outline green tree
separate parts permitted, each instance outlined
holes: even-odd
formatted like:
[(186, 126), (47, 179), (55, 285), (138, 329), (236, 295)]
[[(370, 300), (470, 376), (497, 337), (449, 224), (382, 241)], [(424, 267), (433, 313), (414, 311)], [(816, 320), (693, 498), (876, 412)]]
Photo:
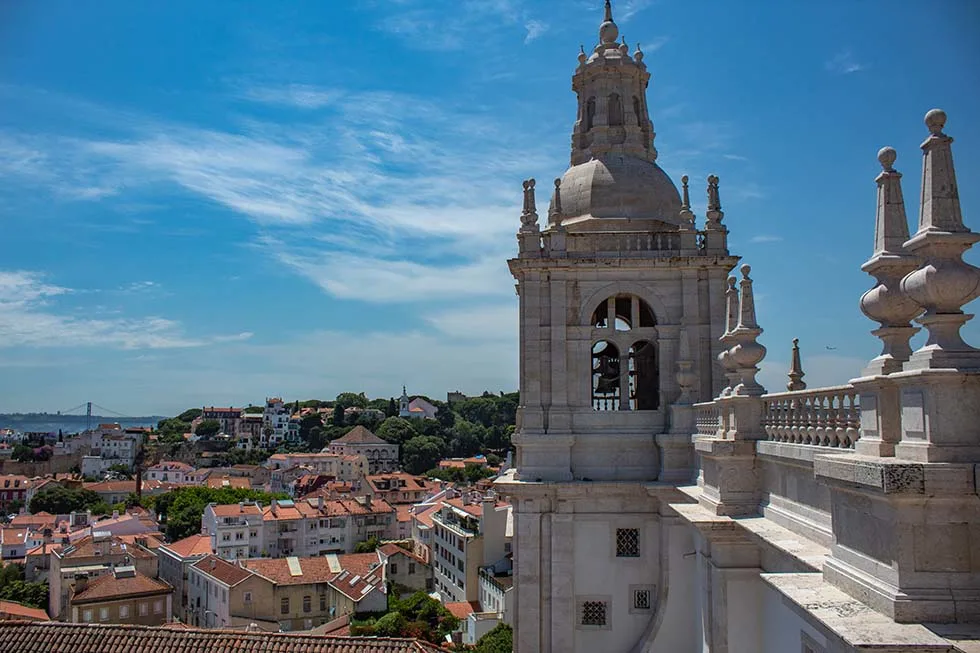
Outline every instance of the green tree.
[(65, 488), (60, 485), (43, 489), (32, 497), (28, 508), (32, 514), (44, 511), (54, 514), (67, 514), (71, 512), (90, 509), (102, 501), (98, 494), (90, 490), (82, 489), (77, 490)]
[(189, 423), (203, 414), (203, 410), (199, 408), (193, 408), (185, 411), (180, 414), (175, 418), (178, 420), (187, 423)]
[(112, 472), (121, 476), (130, 481), (133, 477), (132, 471), (128, 465), (122, 464), (115, 464), (110, 466), (107, 471)]
[(0, 587), (0, 599), (17, 602), (27, 606), (36, 608), (47, 609), (48, 605), (48, 585), (45, 583), (28, 583), (22, 580), (13, 580), (1, 586)]
[(307, 442), (310, 440), (310, 432), (315, 428), (322, 428), (323, 424), (322, 418), (320, 414), (316, 412), (312, 412), (300, 419), (299, 436), (302, 441)]
[(512, 627), (504, 623), (500, 623), (478, 640), (478, 641), (472, 653), (513, 653), (513, 632)]
[(367, 540), (360, 542), (355, 545), (354, 553), (371, 553), (377, 550), (380, 541), (376, 537), (372, 537)]
[(402, 448), (402, 459), (405, 470), (412, 474), (420, 474), (436, 466), (442, 457), (444, 444), (437, 438), (429, 436), (417, 436), (407, 441)]
[(247, 414), (260, 414), (264, 412), (264, 406), (247, 406), (243, 412)]
[(403, 418), (397, 417), (389, 417), (384, 420), (377, 429), (375, 433), (381, 438), (388, 442), (395, 444), (403, 445), (409, 440), (419, 435), (416, 431), (411, 422)]
[(345, 424), (345, 407), (338, 402), (334, 407), (331, 420), (331, 424), (335, 427), (343, 427)]
[(395, 399), (393, 397), (388, 399), (387, 405), (385, 409), (385, 417), (394, 417), (398, 416), (399, 412), (398, 405)]
[(471, 456), (481, 451), (487, 439), (487, 429), (481, 424), (474, 424), (465, 420), (458, 420), (450, 432), (451, 437), (450, 444), (452, 455), (460, 457), (466, 457)]
[(17, 444), (13, 449), (11, 455), (14, 461), (21, 462), (34, 462), (34, 449), (23, 444)]
[(363, 409), (368, 407), (368, 400), (364, 393), (343, 392), (338, 395), (335, 402), (346, 407), (357, 407)]
[(403, 637), (407, 627), (408, 621), (404, 615), (397, 611), (387, 613), (375, 622), (373, 629), (374, 636), (383, 637)]
[(195, 434), (204, 438), (216, 436), (221, 431), (221, 423), (217, 420), (211, 419), (207, 419), (200, 422), (195, 429)]
[(325, 432), (322, 426), (315, 426), (310, 431), (308, 435), (308, 443), (310, 451), (315, 452), (320, 451), (326, 445)]

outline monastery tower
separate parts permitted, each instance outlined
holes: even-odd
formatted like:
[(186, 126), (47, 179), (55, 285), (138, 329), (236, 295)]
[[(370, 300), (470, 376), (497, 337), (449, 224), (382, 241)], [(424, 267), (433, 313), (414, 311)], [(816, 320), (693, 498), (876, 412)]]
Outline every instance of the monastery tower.
[[(726, 278), (739, 259), (729, 254), (716, 177), (708, 177), (708, 219), (700, 229), (690, 208), (688, 178), (683, 176), (681, 193), (659, 165), (646, 93), (650, 78), (640, 47), (631, 54), (618, 29), (608, 0), (593, 53), (580, 52), (572, 81), (578, 107), (571, 140), (571, 167), (555, 182), (545, 227), (538, 227), (534, 180), (525, 181), (518, 256), (508, 262), (520, 296), (520, 405), (518, 415), (516, 472), (498, 485), (514, 501), (515, 525), (517, 651), (630, 651), (657, 631), (668, 610), (666, 574), (670, 566), (694, 575), (693, 562), (682, 557), (692, 549), (689, 535), (664, 514), (667, 502), (679, 500), (674, 484), (691, 477), (693, 403), (714, 397), (726, 384), (718, 359), (726, 326)], [(680, 633), (663, 650), (693, 650), (693, 644)], [(671, 588), (671, 602), (686, 589)]]

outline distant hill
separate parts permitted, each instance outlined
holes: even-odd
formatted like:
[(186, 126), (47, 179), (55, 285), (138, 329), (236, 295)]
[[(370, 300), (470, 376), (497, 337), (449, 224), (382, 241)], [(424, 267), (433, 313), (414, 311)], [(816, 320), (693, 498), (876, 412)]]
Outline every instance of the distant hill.
[(66, 433), (82, 432), (86, 427), (86, 423), (90, 419), (93, 428), (102, 423), (118, 423), (123, 427), (154, 426), (166, 416), (144, 416), (125, 418), (92, 415), (89, 419), (86, 415), (64, 415), (44, 413), (13, 413), (11, 414), (0, 414), (0, 428), (9, 428), (25, 432), (51, 432), (56, 433), (60, 430)]

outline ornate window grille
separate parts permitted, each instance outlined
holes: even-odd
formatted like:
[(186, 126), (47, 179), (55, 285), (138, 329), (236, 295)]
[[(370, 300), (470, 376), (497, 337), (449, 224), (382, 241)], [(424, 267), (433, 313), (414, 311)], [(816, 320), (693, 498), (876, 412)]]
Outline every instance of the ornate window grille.
[(586, 626), (594, 626), (603, 627), (607, 625), (607, 604), (603, 601), (590, 600), (582, 602), (581, 615), (581, 625)]
[(651, 591), (648, 589), (639, 589), (634, 591), (633, 598), (633, 607), (637, 610), (649, 610), (651, 607)]
[(639, 534), (639, 529), (616, 529), (616, 557), (640, 557)]

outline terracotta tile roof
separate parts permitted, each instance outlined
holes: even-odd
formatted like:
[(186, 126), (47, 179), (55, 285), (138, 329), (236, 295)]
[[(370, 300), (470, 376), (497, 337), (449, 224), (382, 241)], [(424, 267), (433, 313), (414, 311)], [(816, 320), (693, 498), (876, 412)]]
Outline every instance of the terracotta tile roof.
[(304, 653), (445, 653), (445, 650), (429, 643), (411, 639), (372, 637), (344, 637), (283, 633), (248, 632), (225, 630), (180, 629), (114, 624), (35, 623), (11, 621), (0, 623), (0, 650), (22, 653), (50, 653), (54, 651), (71, 651), (75, 653), (195, 653), (203, 652), (268, 653), (274, 651)]
[(31, 527), (38, 528), (55, 524), (57, 520), (57, 516), (48, 512), (42, 511), (34, 514), (19, 515), (12, 519), (10, 525), (16, 527)]
[(242, 515), (258, 515), (262, 514), (262, 509), (254, 503), (245, 503), (243, 507), (239, 504), (217, 505), (208, 506), (217, 517), (230, 517)]
[(146, 469), (146, 471), (178, 471), (189, 472), (196, 471), (194, 467), (186, 463), (178, 461), (161, 461), (161, 462)]
[(61, 553), (62, 559), (74, 559), (78, 558), (117, 555), (115, 556), (128, 555), (134, 559), (152, 559), (155, 554), (139, 546), (131, 545), (123, 540), (118, 536), (113, 536), (105, 540), (96, 542), (90, 533), (80, 538), (64, 549)]
[(173, 588), (165, 582), (151, 578), (134, 570), (133, 575), (120, 577), (113, 574), (107, 574), (89, 582), (81, 591), (72, 595), (70, 601), (72, 605), (110, 600), (116, 600), (122, 598), (149, 595), (164, 595), (172, 592)]
[(224, 560), (214, 555), (209, 555), (194, 564), (193, 567), (200, 570), (226, 585), (230, 587), (236, 585), (250, 577), (250, 572), (237, 565)]
[(365, 576), (370, 574), (380, 567), (380, 557), (374, 552), (370, 553), (363, 553), (341, 554), (337, 556), (340, 566), (345, 570), (355, 575)]
[(396, 513), (396, 520), (399, 522), (411, 522), (413, 513), (412, 514), (413, 506), (409, 505), (395, 505)]
[(22, 475), (8, 474), (6, 475), (0, 475), (0, 489), (26, 489), (29, 481), (28, 477)]
[(426, 507), (422, 510), (417, 509), (413, 516), (414, 519), (418, 521), (423, 525), (429, 528), (433, 528), (433, 523), (432, 516), (442, 508), (442, 502), (439, 502)]
[(363, 426), (358, 425), (345, 435), (339, 439), (333, 440), (330, 444), (340, 443), (349, 444), (391, 444), (377, 436)]
[(446, 609), (450, 611), (453, 615), (462, 620), (467, 619), (468, 615), (474, 612), (479, 612), (481, 611), (479, 603), (475, 601), (468, 602), (451, 602), (445, 604)]
[(164, 545), (164, 548), (182, 558), (186, 558), (195, 557), (199, 555), (208, 555), (212, 553), (210, 537), (205, 535), (195, 534), (173, 543)]
[(407, 550), (393, 543), (386, 543), (378, 547), (378, 550), (387, 557), (389, 557), (400, 554), (404, 555), (417, 561), (423, 564), (428, 564), (424, 559), (417, 555), (412, 551)]
[(219, 477), (209, 476), (206, 482), (207, 487), (215, 489), (226, 487), (241, 489), (251, 489), (251, 480), (244, 477), (228, 477), (230, 476)]
[(254, 558), (241, 561), (244, 567), (280, 585), (287, 585), (317, 583), (326, 583), (339, 573), (335, 571), (331, 571), (328, 558), (324, 557), (303, 557), (294, 559), (299, 565), (301, 575), (291, 575), (287, 558)]
[(446, 504), (451, 505), (467, 513), (476, 517), (481, 517), (483, 514), (483, 507), (482, 503), (465, 503), (462, 499), (457, 497), (458, 498), (449, 499), (445, 501)]
[(0, 528), (0, 545), (10, 546), (20, 544), (24, 544), (27, 539), (28, 533), (28, 528)]
[(26, 606), (12, 601), (0, 600), (0, 620), (5, 619), (12, 619), (34, 621), (50, 621), (50, 618), (45, 610)]

